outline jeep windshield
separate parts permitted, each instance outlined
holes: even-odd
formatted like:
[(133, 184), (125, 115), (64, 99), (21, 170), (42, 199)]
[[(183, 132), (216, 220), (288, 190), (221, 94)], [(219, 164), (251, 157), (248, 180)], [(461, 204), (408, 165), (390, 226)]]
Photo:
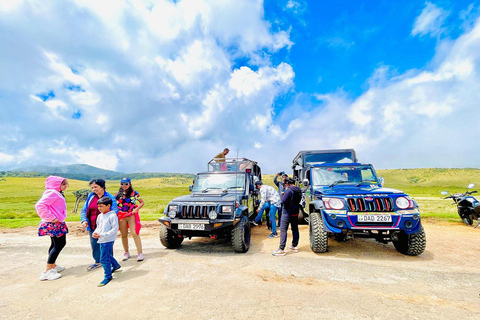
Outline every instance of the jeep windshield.
[(210, 192), (226, 192), (230, 190), (244, 190), (245, 186), (245, 174), (239, 173), (233, 174), (201, 174), (196, 177), (195, 183), (193, 187), (192, 192), (201, 192), (205, 193)]
[(341, 184), (348, 184), (358, 186), (365, 184), (365, 185), (374, 184), (379, 184), (376, 174), (371, 166), (362, 165), (358, 166), (338, 166), (312, 167), (312, 185), (321, 186), (328, 186), (332, 187)]

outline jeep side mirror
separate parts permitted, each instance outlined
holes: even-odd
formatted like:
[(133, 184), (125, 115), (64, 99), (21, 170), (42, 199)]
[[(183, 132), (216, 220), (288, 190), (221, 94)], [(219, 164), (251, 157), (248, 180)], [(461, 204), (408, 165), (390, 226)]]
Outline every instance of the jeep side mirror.
[(385, 179), (383, 177), (379, 177), (379, 181), (382, 186), (384, 185)]
[(309, 180), (308, 179), (304, 179), (302, 182), (303, 186), (305, 187), (309, 186)]
[(193, 185), (190, 185), (189, 187), (189, 191), (192, 192), (193, 188)]
[(468, 185), (468, 189), (471, 189), (475, 187), (475, 185), (476, 184), (472, 183)]

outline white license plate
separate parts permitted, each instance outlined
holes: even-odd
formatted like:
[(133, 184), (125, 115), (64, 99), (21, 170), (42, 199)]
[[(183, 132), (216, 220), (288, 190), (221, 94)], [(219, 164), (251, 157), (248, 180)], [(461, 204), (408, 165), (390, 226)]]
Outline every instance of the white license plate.
[(185, 223), (186, 224), (182, 223), (178, 224), (178, 229), (183, 230), (205, 230), (205, 224), (201, 224)]
[(391, 215), (383, 214), (373, 214), (371, 215), (359, 215), (357, 216), (357, 220), (358, 222), (362, 222), (381, 223), (392, 222), (392, 218)]

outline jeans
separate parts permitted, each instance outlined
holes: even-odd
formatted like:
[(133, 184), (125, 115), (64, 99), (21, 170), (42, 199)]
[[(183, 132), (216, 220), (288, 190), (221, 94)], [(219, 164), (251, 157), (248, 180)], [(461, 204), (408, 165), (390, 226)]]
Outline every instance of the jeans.
[(299, 242), (298, 215), (292, 216), (287, 212), (285, 210), (282, 214), (281, 219), (281, 223), (280, 228), (281, 232), (280, 243), (279, 249), (284, 250), (286, 245), (287, 239), (287, 234), (289, 222), (291, 224), (292, 236), (293, 234), (292, 246), (296, 247)]
[(265, 203), (260, 210), (255, 220), (257, 223), (260, 222), (261, 219), (263, 215), (265, 209), (270, 208), (270, 214), (269, 212), (270, 221), (272, 225), (272, 234), (277, 234), (276, 220), (275, 216), (278, 209), (278, 208), (269, 201), (267, 202), (265, 202)]
[(100, 251), (100, 247), (98, 243), (98, 239), (92, 237), (93, 231), (89, 231), (90, 241), (91, 246), (92, 250), (92, 255), (94, 259), (96, 264), (100, 263), (100, 255), (101, 255)]
[(104, 269), (104, 275), (105, 279), (112, 279), (112, 269), (114, 269), (120, 266), (118, 262), (116, 260), (113, 255), (113, 246), (114, 242), (112, 241), (113, 242), (101, 243), (99, 244), (101, 253), (101, 256), (100, 261)]

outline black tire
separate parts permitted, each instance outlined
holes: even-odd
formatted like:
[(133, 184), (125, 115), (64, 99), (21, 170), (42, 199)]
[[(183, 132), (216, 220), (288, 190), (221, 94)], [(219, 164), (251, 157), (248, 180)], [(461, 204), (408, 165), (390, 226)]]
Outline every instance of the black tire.
[(473, 223), (473, 218), (471, 214), (469, 214), (469, 212), (462, 212), (462, 210), (458, 209), (458, 213), (463, 222), (467, 225), (472, 225)]
[(231, 233), (231, 238), (233, 250), (238, 253), (244, 253), (248, 251), (250, 246), (251, 232), (251, 228), (247, 216), (243, 216), (233, 229)]
[(162, 245), (169, 249), (175, 249), (179, 247), (183, 241), (183, 237), (178, 235), (170, 229), (168, 229), (165, 225), (161, 225), (159, 235)]
[(318, 253), (323, 253), (327, 251), (328, 245), (328, 233), (323, 230), (323, 221), (319, 212), (314, 212), (310, 214), (309, 225), (309, 230), (310, 246), (313, 252)]
[(419, 255), (423, 253), (426, 247), (426, 236), (423, 227), (421, 227), (421, 232), (409, 235), (402, 231), (398, 234), (398, 241), (392, 241), (394, 246), (398, 252), (407, 255), (415, 256)]

